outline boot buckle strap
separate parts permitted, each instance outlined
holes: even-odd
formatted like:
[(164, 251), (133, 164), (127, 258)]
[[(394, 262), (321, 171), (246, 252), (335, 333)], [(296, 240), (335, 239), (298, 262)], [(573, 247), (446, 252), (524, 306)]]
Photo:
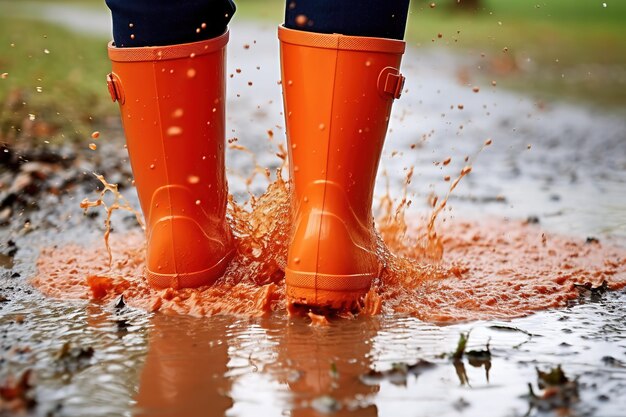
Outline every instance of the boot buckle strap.
[(378, 88), (380, 93), (385, 97), (390, 97), (394, 99), (400, 98), (401, 96), (405, 81), (405, 77), (400, 73), (398, 69), (391, 67), (385, 67), (381, 72), (378, 79)]
[(112, 72), (107, 75), (107, 84), (110, 95), (113, 102), (117, 101), (121, 104), (124, 104), (125, 98), (122, 87), (121, 81), (117, 75)]

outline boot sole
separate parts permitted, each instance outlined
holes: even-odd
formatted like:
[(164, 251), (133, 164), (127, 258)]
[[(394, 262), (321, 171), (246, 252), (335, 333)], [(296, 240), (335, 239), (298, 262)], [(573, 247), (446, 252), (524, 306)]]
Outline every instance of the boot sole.
[(175, 288), (173, 289), (186, 288), (195, 288), (213, 284), (216, 280), (222, 276), (234, 254), (234, 250), (231, 250), (213, 266), (204, 270), (189, 273), (169, 274), (163, 274), (152, 272), (146, 268), (146, 275), (148, 283), (153, 288), (158, 289)]
[(336, 310), (352, 310), (358, 307), (364, 297), (370, 289), (372, 280), (376, 277), (376, 273), (341, 275), (301, 272), (286, 268), (285, 275), (287, 296), (290, 304), (294, 305), (305, 305), (310, 307), (325, 308)]

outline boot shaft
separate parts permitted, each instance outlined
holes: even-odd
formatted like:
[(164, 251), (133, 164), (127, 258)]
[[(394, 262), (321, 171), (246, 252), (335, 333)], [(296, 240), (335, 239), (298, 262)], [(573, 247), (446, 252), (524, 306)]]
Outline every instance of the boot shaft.
[(395, 40), (334, 35), (317, 34), (292, 30), (281, 27), (278, 32), (281, 45), (282, 79), (287, 132), (289, 147), (290, 175), (295, 193), (296, 204), (302, 201), (310, 184), (323, 180), (341, 185), (358, 218), (365, 223), (370, 223), (373, 188), (386, 133), (393, 99), (400, 96), (403, 80), (398, 71), (405, 46), (404, 42)]
[[(113, 72), (110, 77), (109, 84), (119, 104), (134, 176), (142, 208), (148, 224), (160, 217), (165, 208), (153, 199), (162, 200), (160, 187), (174, 185), (185, 188), (193, 202), (199, 201), (198, 208), (210, 213), (224, 214), (227, 194), (226, 189), (215, 184), (226, 184), (224, 164), (225, 130), (225, 63), (228, 32), (221, 37), (191, 44), (144, 48), (116, 48), (110, 44), (109, 51)], [(182, 209), (174, 205), (171, 210), (178, 211)]]

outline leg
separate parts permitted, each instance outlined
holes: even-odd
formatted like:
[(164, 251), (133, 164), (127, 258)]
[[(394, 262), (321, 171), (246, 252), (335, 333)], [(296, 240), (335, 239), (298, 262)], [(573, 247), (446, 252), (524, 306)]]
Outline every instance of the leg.
[(116, 47), (136, 47), (174, 45), (210, 39), (218, 36), (225, 32), (227, 26), (235, 11), (235, 5), (232, 0), (105, 0), (111, 11), (113, 26), (113, 34)]
[[(296, 15), (295, 24), (306, 30), (280, 27), (282, 75), (292, 191), (293, 228), (286, 271), (287, 293), (291, 303), (320, 307), (357, 309), (360, 303), (380, 269), (376, 251), (376, 238), (371, 210), (375, 180), (393, 101), (400, 96), (404, 79), (398, 71), (405, 45), (401, 40), (371, 36), (382, 33), (402, 37), (408, 8), (408, 0), (395, 1), (383, 0), (296, 0), (295, 8), (287, 4), (287, 20)], [(395, 5), (400, 22), (377, 14)], [(302, 24), (301, 11), (316, 17), (311, 24)], [(344, 25), (357, 35), (345, 36), (337, 24)], [(321, 27), (335, 34), (317, 33)]]
[(409, 0), (287, 0), (285, 19), (285, 28), (330, 34), (334, 33), (351, 36), (357, 36), (376, 37), (403, 40), (408, 12)]
[[(160, 0), (107, 0), (113, 14), (115, 43), (108, 46), (113, 69), (107, 80), (113, 100), (119, 102), (135, 182), (146, 223), (147, 252), (146, 257), (146, 274), (150, 285), (156, 288), (179, 288), (209, 285), (222, 275), (233, 253), (231, 232), (226, 221), (227, 188), (224, 163), (225, 133), (225, 52), (228, 36), (225, 26), (229, 18), (224, 17), (223, 10), (231, 1), (205, 0), (187, 0), (180, 2)], [(179, 8), (187, 14), (198, 18), (199, 33), (179, 25), (161, 25), (170, 19), (174, 8)], [(126, 36), (131, 24), (136, 36)], [(205, 19), (215, 26), (201, 25)], [(140, 45), (165, 45), (127, 47), (134, 43)], [(180, 44), (173, 43), (188, 40), (196, 42)]]

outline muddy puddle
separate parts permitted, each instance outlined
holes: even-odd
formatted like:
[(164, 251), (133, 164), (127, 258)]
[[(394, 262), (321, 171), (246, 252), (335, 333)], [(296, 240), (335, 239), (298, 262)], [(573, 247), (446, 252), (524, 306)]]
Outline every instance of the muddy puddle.
[[(434, 197), (444, 198), (451, 182), (468, 163), (474, 167), (451, 196), (437, 223), (444, 244), (443, 268), (461, 267), (467, 286), (460, 286), (453, 272), (449, 283), (413, 288), (411, 300), (382, 292), (383, 308), (379, 315), (330, 320), (329, 326), (312, 326), (309, 317), (288, 317), (281, 303), (280, 277), (253, 285), (276, 285), (274, 302), (261, 318), (230, 314), (202, 317), (158, 312), (130, 293), (122, 303), (115, 291), (94, 302), (84, 275), (112, 275), (102, 246), (103, 212), (85, 216), (79, 206), (83, 198), (95, 199), (97, 180), (86, 180), (63, 196), (41, 194), (39, 208), (16, 210), (9, 223), (0, 229), (0, 380), (15, 396), (0, 413), (45, 416), (152, 416), (249, 415), (484, 416), (566, 415), (622, 416), (626, 401), (626, 294), (623, 290), (626, 232), (626, 123), (620, 113), (607, 114), (559, 103), (545, 104), (486, 85), (476, 94), (470, 86), (459, 84), (453, 73), (458, 58), (443, 52), (410, 49), (403, 64), (408, 90), (396, 104), (376, 192), (380, 196), (388, 192), (398, 206), (404, 195), (412, 203), (406, 214), (409, 231), (417, 231), (429, 214)], [(232, 146), (228, 151), (230, 190), (239, 203), (266, 190), (267, 182), (262, 174), (247, 183), (257, 164), (274, 172), (283, 163), (275, 154), (284, 138), (274, 28), (242, 22), (233, 25), (229, 56), (229, 81), (229, 136), (256, 156)], [(80, 175), (98, 172), (127, 185), (123, 192), (137, 208), (119, 127), (103, 127), (97, 151), (88, 150), (89, 137), (76, 158)], [(138, 227), (130, 213), (116, 213), (112, 241), (131, 252), (140, 250)], [(46, 297), (29, 283), (34, 276), (44, 280), (38, 259), (53, 259), (58, 285)], [(536, 368), (546, 373), (560, 364), (569, 380), (540, 386)], [(501, 297), (514, 291), (540, 303), (533, 315), (521, 299)], [(118, 265), (128, 279), (138, 279), (141, 262)], [(456, 354), (461, 334), (470, 334), (464, 354)], [(530, 287), (512, 290), (516, 277)], [(399, 246), (389, 239), (392, 249), (410, 252), (408, 245)], [(63, 170), (52, 163), (50, 179)], [(407, 171), (414, 170), (410, 185), (405, 189)], [(79, 284), (68, 287), (64, 272)], [(604, 279), (617, 290), (604, 291)], [(492, 145), (478, 153), (488, 138)]]

